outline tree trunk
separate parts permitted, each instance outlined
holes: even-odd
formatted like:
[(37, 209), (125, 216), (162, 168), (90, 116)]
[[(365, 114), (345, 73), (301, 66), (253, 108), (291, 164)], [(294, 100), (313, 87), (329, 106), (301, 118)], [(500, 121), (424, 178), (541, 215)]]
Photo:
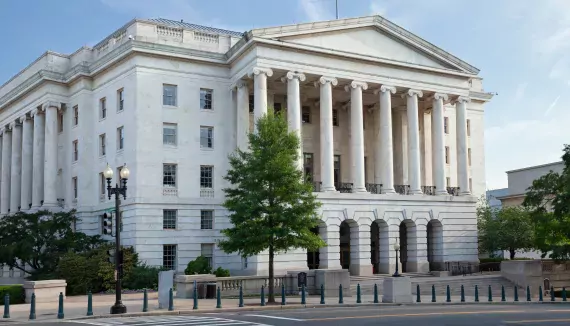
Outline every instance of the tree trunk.
[(268, 283), (269, 281), (268, 296), (268, 303), (275, 303), (274, 286), (274, 250), (272, 245), (270, 245), (269, 248), (269, 278)]
[(515, 258), (516, 250), (511, 248), (512, 249), (509, 249), (510, 256), (510, 260), (513, 260)]

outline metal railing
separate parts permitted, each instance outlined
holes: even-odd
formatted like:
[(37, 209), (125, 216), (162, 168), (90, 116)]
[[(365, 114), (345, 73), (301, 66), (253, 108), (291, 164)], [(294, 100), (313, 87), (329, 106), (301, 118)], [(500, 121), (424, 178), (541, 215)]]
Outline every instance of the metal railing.
[(369, 193), (374, 194), (381, 194), (382, 192), (382, 184), (376, 184), (366, 183), (365, 186), (366, 189)]
[(428, 195), (432, 195), (432, 196), (436, 194), (436, 187), (434, 186), (422, 186), (421, 189), (423, 194)]
[(455, 196), (459, 196), (459, 192), (460, 188), (458, 187), (447, 187), (447, 191), (450, 195)]
[(408, 195), (409, 193), (410, 186), (408, 185), (394, 185), (394, 188), (396, 192), (402, 195)]

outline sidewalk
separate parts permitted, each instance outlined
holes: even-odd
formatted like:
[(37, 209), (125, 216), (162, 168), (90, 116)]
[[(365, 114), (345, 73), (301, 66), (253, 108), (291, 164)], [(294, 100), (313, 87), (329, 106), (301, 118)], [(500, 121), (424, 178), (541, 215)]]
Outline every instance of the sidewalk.
[[(324, 307), (339, 306), (339, 298), (330, 296), (325, 298), (325, 305), (320, 304), (320, 296), (308, 296), (306, 300), (306, 306), (301, 305), (301, 298), (297, 296), (288, 298), (286, 306), (281, 306), (281, 297), (276, 297), (277, 304), (260, 307), (260, 298), (244, 298), (244, 308), (238, 308), (239, 299), (222, 299), (222, 309), (216, 309), (216, 299), (200, 299), (198, 305), (199, 310), (193, 310), (193, 299), (174, 299), (174, 311), (170, 312), (166, 309), (158, 310), (158, 294), (154, 292), (148, 294), (148, 302), (149, 314), (182, 314), (221, 311), (229, 311), (271, 309), (291, 309), (309, 307)], [(65, 319), (85, 318), (87, 310), (87, 296), (67, 297), (64, 303), (64, 309)], [(108, 316), (110, 308), (115, 302), (115, 295), (93, 295), (93, 310), (94, 316)], [(143, 304), (143, 293), (123, 294), (122, 299), (127, 308), (128, 314), (141, 314)], [(446, 303), (446, 296), (437, 296), (437, 303), (431, 303), (431, 295), (421, 295), (421, 303), (415, 303), (417, 296), (413, 295), (414, 305), (455, 304), (474, 304), (474, 297), (465, 297), (465, 303), (460, 303), (460, 296), (451, 296), (451, 303)], [(57, 318), (58, 303), (36, 303), (36, 320), (53, 320)], [(10, 305), (10, 319), (0, 319), (0, 323), (4, 321), (24, 321), (28, 320), (30, 309), (30, 304)], [(342, 306), (351, 306), (356, 305), (356, 296), (344, 297)], [(361, 305), (373, 305), (373, 295), (363, 295)], [(493, 304), (514, 304), (513, 299), (510, 295), (505, 302), (500, 302), (500, 297), (493, 297)], [(479, 296), (480, 304), (488, 303), (487, 296)], [(520, 296), (518, 304), (529, 304), (524, 297)], [(531, 303), (538, 303), (538, 298), (533, 298)], [(379, 306), (387, 306), (396, 304), (379, 304)], [(544, 298), (546, 303), (550, 303), (548, 298)], [(559, 298), (556, 303), (563, 303)], [(379, 302), (383, 299), (379, 295)]]

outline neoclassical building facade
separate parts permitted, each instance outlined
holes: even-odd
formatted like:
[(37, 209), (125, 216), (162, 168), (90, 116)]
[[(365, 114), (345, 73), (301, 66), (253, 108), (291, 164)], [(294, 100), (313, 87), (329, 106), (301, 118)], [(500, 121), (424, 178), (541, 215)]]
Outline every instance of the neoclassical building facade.
[(255, 131), (255, 120), (270, 110), (285, 115), (290, 129), (302, 138), (298, 165), (312, 182), (321, 204), (321, 222), (316, 231), (328, 244), (317, 253), (297, 249), (277, 255), (276, 271), (348, 268), (353, 276), (393, 272), (396, 265), (395, 242), (401, 243), (399, 262), (405, 272), (426, 272), (445, 268), (445, 263), (478, 261), (475, 203), (485, 190), (483, 105), (493, 97), (484, 91), (476, 68), (381, 17), (371, 16), (257, 29), (240, 33), (162, 19), (133, 20), (93, 47), (84, 47), (69, 56), (48, 51), (0, 88), (1, 163), (0, 214), (41, 209), (76, 209), (81, 220), (76, 229), (91, 234), (101, 234), (103, 213), (112, 211), (113, 202), (107, 199), (103, 172), (108, 164), (118, 171), (125, 163), (131, 169), (126, 200), (122, 201), (121, 235), (124, 243), (135, 248), (141, 259), (152, 265), (162, 265), (182, 272), (188, 262), (201, 254), (209, 258), (213, 266), (229, 268), (234, 275), (262, 275), (267, 273), (267, 254), (244, 258), (223, 253), (215, 246), (222, 230), (230, 225), (223, 205), (227, 156), (237, 148), (248, 147), (247, 133)]

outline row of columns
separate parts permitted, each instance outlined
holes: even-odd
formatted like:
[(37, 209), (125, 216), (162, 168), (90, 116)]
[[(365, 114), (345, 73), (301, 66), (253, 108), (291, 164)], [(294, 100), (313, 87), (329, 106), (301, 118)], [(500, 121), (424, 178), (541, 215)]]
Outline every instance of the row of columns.
[[(388, 85), (382, 85), (373, 92), (379, 96), (380, 111), (377, 116), (379, 128), (375, 136), (377, 147), (375, 154), (375, 183), (383, 185), (381, 193), (394, 194), (394, 160), (392, 134), (392, 113), (391, 98), (396, 92), (396, 87)], [(332, 88), (338, 85), (338, 79), (328, 76), (322, 76), (313, 84), (320, 89), (320, 118), (321, 192), (335, 192), (334, 177), (333, 107)], [(368, 89), (368, 83), (361, 81), (353, 81), (344, 88), (351, 93), (351, 157), (353, 192), (360, 193), (366, 192), (365, 183), (363, 113), (362, 92)], [(423, 97), (423, 91), (409, 88), (401, 97), (406, 98), (408, 135), (408, 170), (410, 194), (422, 194), (421, 181), (421, 163), (418, 103), (418, 99)], [(448, 94), (436, 93), (431, 97), (432, 103), (433, 179), (437, 194), (446, 196), (444, 118), (444, 104), (449, 98)], [(456, 106), (456, 133), (458, 165), (458, 184), (461, 196), (470, 194), (469, 185), (467, 151), (466, 105), (470, 100), (465, 97), (460, 96), (453, 100)], [(301, 138), (301, 119), (300, 82), (307, 80), (304, 74), (291, 70), (281, 80), (287, 83), (288, 122), (290, 130), (294, 132)], [(267, 112), (267, 77), (273, 76), (273, 71), (268, 68), (254, 67), (248, 76), (254, 78), (254, 122)], [(238, 146), (242, 148), (246, 147), (248, 128), (239, 125), (247, 120), (244, 116), (249, 110), (249, 90), (246, 82), (240, 81), (233, 87), (237, 88), (238, 134)], [(299, 168), (303, 166), (302, 148), (299, 147)]]
[(0, 214), (4, 215), (22, 210), (46, 208), (57, 206), (56, 188), (57, 176), (57, 161), (58, 143), (57, 120), (58, 112), (61, 108), (61, 104), (54, 102), (49, 102), (18, 118), (0, 130), (2, 139), (1, 162), (2, 172), (0, 178)]

